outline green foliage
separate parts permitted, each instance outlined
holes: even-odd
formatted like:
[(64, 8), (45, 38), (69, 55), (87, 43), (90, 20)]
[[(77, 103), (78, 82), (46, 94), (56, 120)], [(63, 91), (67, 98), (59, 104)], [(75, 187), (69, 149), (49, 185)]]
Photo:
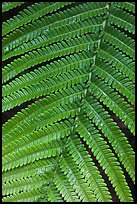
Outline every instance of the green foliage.
[[(135, 28), (135, 5), (131, 2), (39, 2), (2, 2), (2, 8), (4, 20), (2, 27), (2, 58), (3, 62), (2, 75), (2, 107), (3, 117), (10, 112), (15, 113), (2, 125), (2, 186), (3, 202), (113, 202), (114, 200), (111, 190), (112, 187), (119, 202), (133, 202), (134, 200), (126, 174), (130, 179), (133, 186), (135, 182), (135, 154), (133, 148), (125, 134), (113, 115), (127, 127), (133, 138), (135, 134), (135, 119), (134, 115), (135, 95), (135, 44), (134, 40)], [(8, 20), (8, 12), (11, 12), (11, 16)]]

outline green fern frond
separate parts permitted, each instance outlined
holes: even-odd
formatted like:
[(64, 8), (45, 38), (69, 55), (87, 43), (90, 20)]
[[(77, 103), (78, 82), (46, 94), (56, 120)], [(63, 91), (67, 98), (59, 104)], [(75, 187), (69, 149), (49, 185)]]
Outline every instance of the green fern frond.
[(102, 3), (95, 3), (93, 4), (88, 2), (85, 4), (76, 6), (71, 9), (67, 9), (62, 12), (57, 13), (53, 14), (50, 16), (46, 16), (44, 17), (40, 20), (35, 22), (35, 21), (28, 25), (25, 25), (18, 30), (18, 29), (15, 30), (15, 34), (14, 31), (12, 35), (12, 33), (7, 37), (3, 38), (3, 49), (6, 51), (3, 53), (8, 52), (19, 45), (20, 45), (24, 42), (27, 42), (32, 40), (40, 35), (42, 35), (49, 31), (50, 31), (50, 29), (54, 30), (55, 28), (59, 28), (63, 26), (72, 25), (78, 22), (84, 21), (89, 19), (94, 26), (98, 21), (98, 24), (102, 22), (103, 20), (104, 19), (96, 18), (101, 15), (102, 17), (106, 10), (105, 5), (102, 1)]
[(2, 2), (3, 19), (2, 30), (2, 104), (3, 121), (2, 130), (2, 202), (8, 202), (130, 202), (134, 202), (135, 166), (134, 138), (135, 132), (135, 38), (135, 2)]
[(104, 41), (114, 46), (118, 49), (124, 53), (128, 55), (134, 59), (135, 59), (135, 55), (134, 51), (135, 47), (135, 44), (133, 40), (127, 36), (123, 35), (125, 34), (119, 31), (120, 30), (114, 29), (114, 27), (110, 25), (106, 27), (104, 35)]
[(134, 2), (114, 2), (113, 6), (114, 4), (114, 6), (120, 8), (128, 10), (126, 11), (130, 11), (134, 13), (135, 13), (135, 9)]
[[(20, 14), (16, 15), (18, 16), (15, 16), (6, 22), (3, 23), (2, 30), (2, 35), (5, 35), (10, 32), (21, 26), (26, 24), (39, 18), (48, 13), (50, 13), (57, 10), (65, 5), (71, 4), (71, 2), (55, 2), (57, 3), (51, 2), (39, 2), (41, 3), (36, 3), (33, 5), (28, 7), (28, 9), (23, 10), (25, 11), (20, 11)], [(30, 17), (31, 14), (31, 19)]]
[(22, 192), (20, 194), (20, 192), (13, 195), (7, 196), (3, 198), (3, 202), (37, 202), (43, 195), (44, 197), (44, 191), (42, 194), (41, 191), (38, 189), (34, 189), (34, 190)]
[(26, 54), (23, 56), (19, 58), (18, 58), (3, 68), (3, 74), (2, 72), (3, 82), (9, 81), (8, 80), (27, 69), (34, 66), (39, 64), (53, 59), (54, 58), (60, 57), (63, 56), (68, 55), (74, 52), (80, 52), (80, 51), (88, 49), (88, 50), (93, 49), (94, 51), (94, 47), (97, 46), (98, 42), (93, 40), (95, 39), (88, 35), (80, 38), (76, 38), (68, 40), (66, 40), (66, 42), (63, 41), (60, 43), (55, 44), (50, 46), (46, 48), (42, 48), (37, 50), (38, 51), (33, 51), (28, 54)]
[[(111, 143), (119, 158), (119, 159), (125, 167), (128, 172), (133, 180), (134, 182), (135, 180), (135, 175), (134, 173), (135, 165), (133, 161), (134, 161), (134, 153), (131, 147), (126, 139), (124, 135), (109, 116), (105, 110), (104, 111), (102, 106), (92, 97), (88, 97), (84, 102), (83, 107), (86, 111), (86, 115), (91, 119), (92, 119), (93, 123), (101, 130), (105, 137), (107, 137), (110, 143)], [(129, 167), (130, 165), (130, 169)]]
[[(67, 58), (61, 58), (60, 60), (53, 62), (46, 66), (39, 67), (39, 68), (34, 70), (34, 72), (31, 72), (21, 76), (21, 77), (16, 78), (8, 84), (2, 87), (2, 95), (5, 96), (10, 94), (18, 90), (22, 90), (21, 89), (33, 84), (37, 84), (39, 82), (52, 77), (55, 77), (71, 70), (78, 69), (86, 69), (86, 67), (91, 65), (94, 61), (94, 60), (91, 55), (90, 51), (86, 51), (81, 53), (68, 56), (65, 57)], [(89, 57), (89, 58), (86, 57), (90, 56)]]
[(77, 100), (82, 98), (85, 94), (84, 95), (82, 84), (81, 85), (73, 86), (73, 88), (69, 87), (66, 89), (61, 90), (55, 94), (52, 94), (43, 99), (37, 101), (29, 106), (25, 109), (22, 110), (22, 112), (19, 112), (6, 123), (4, 124), (2, 128), (3, 136), (3, 145), (7, 138), (9, 133), (11, 138), (12, 138), (12, 135), (17, 135), (23, 131), (20, 129), (24, 129), (26, 127), (28, 130), (28, 121), (31, 125), (31, 123), (36, 117), (41, 115), (45, 112), (50, 110), (51, 109), (60, 105), (64, 105), (70, 102), (74, 102)]
[[(123, 175), (122, 169), (111, 151), (104, 140), (97, 134), (97, 132), (93, 126), (89, 127), (86, 125), (89, 124), (87, 120), (83, 120), (82, 118), (82, 123), (80, 119), (78, 123), (78, 132), (84, 139), (92, 149), (92, 150), (101, 166), (104, 170), (107, 175), (108, 175), (109, 179), (114, 187), (116, 191), (116, 192), (120, 198), (120, 200), (124, 202), (125, 201), (127, 200), (132, 201), (131, 194), (129, 190), (129, 188)], [(119, 190), (120, 188), (120, 192)]]
[(101, 101), (105, 105), (111, 110), (127, 125), (131, 132), (135, 135), (135, 125), (134, 121), (135, 121), (133, 108), (131, 108), (129, 104), (125, 101), (123, 100), (125, 99), (120, 98), (119, 94), (116, 93), (113, 89), (109, 87), (102, 81), (97, 81), (97, 78), (95, 78), (92, 82), (89, 88), (89, 91)]
[(17, 7), (25, 3), (23, 2), (2, 2), (2, 12), (5, 12)]
[(131, 15), (124, 11), (121, 11), (123, 10), (116, 8), (118, 9), (112, 8), (114, 9), (111, 9), (110, 13), (108, 18), (109, 18), (110, 23), (122, 28), (129, 32), (133, 34), (135, 34), (135, 21), (134, 16)]
[(71, 25), (63, 26), (56, 29), (50, 30), (46, 32), (46, 34), (41, 35), (26, 43), (22, 43), (22, 45), (17, 47), (18, 48), (14, 48), (14, 50), (9, 52), (3, 57), (3, 61), (14, 56), (19, 55), (37, 48), (49, 45), (53, 43), (57, 42), (71, 38), (77, 37), (85, 34), (89, 32), (91, 32), (95, 33), (100, 30), (101, 30), (102, 26), (102, 24), (96, 25), (92, 25), (91, 27), (91, 21), (84, 21), (79, 23)]
[(108, 202), (111, 201), (111, 198), (106, 185), (105, 184), (98, 171), (91, 159), (89, 155), (80, 141), (76, 136), (71, 137), (73, 138), (69, 138), (69, 142), (67, 144), (68, 150), (71, 155), (72, 155), (73, 159), (76, 163), (78, 166), (79, 170), (84, 177), (86, 182), (87, 182), (93, 191), (99, 202), (104, 201)]

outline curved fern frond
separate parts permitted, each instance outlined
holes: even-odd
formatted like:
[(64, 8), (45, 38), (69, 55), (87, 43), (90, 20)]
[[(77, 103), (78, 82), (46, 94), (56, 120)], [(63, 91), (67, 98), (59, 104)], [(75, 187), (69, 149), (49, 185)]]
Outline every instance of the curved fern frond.
[(56, 202), (56, 201), (60, 202), (64, 202), (64, 200), (59, 191), (54, 184), (51, 184), (49, 189), (48, 190), (47, 194), (46, 192), (47, 196), (43, 196), (43, 199), (40, 199), (40, 203), (42, 200), (44, 202), (48, 202), (48, 201), (52, 202)]
[(34, 189), (34, 190), (22, 192), (20, 194), (20, 192), (13, 195), (7, 196), (3, 198), (3, 202), (37, 202), (43, 195), (44, 197), (44, 191), (42, 194), (41, 190), (38, 189)]
[[(72, 186), (66, 181), (66, 177), (63, 175), (61, 171), (60, 172), (56, 172), (55, 176), (54, 181), (53, 181), (55, 185), (57, 188), (58, 190), (59, 188), (60, 193), (66, 202), (79, 202), (80, 200), (78, 196), (74, 191), (72, 188)], [(49, 193), (48, 191), (48, 196), (50, 197)]]
[(65, 154), (64, 154), (62, 159), (60, 163), (59, 164), (61, 169), (64, 173), (71, 184), (73, 189), (74, 189), (82, 201), (83, 202), (97, 201), (96, 200), (94, 196), (91, 192), (91, 188), (89, 187), (87, 183), (84, 182), (84, 178), (83, 177), (80, 173), (80, 172), (77, 171), (77, 167), (75, 163), (70, 156), (69, 156)]
[[(20, 128), (16, 130), (16, 128), (12, 133), (11, 131), (12, 136), (11, 138), (10, 134), (8, 135), (4, 142), (6, 143), (6, 140), (10, 140), (10, 143), (13, 139), (13, 141), (17, 138), (19, 138), (24, 135), (28, 134), (34, 131), (44, 127), (44, 126), (53, 124), (54, 123), (61, 120), (62, 119), (69, 118), (70, 116), (74, 117), (78, 112), (79, 111), (78, 107), (74, 106), (67, 104), (67, 105), (56, 107), (54, 107), (54, 109), (47, 111), (43, 114), (39, 115), (35, 120), (33, 119), (30, 124), (27, 125), (27, 128), (23, 128), (25, 129), (22, 131), (20, 131)], [(28, 123), (26, 123), (22, 125), (23, 127)], [(19, 134), (17, 135), (14, 133), (18, 132)], [(58, 114), (58, 116), (53, 114)], [(5, 149), (5, 151), (8, 151), (8, 148), (7, 150)], [(68, 107), (66, 106), (68, 105)]]
[(14, 160), (20, 157), (20, 156), (27, 155), (27, 151), (29, 147), (30, 149), (28, 152), (28, 153), (34, 150), (35, 148), (35, 146), (38, 149), (41, 149), (36, 146), (41, 146), (41, 144), (44, 144), (44, 146), (50, 142), (52, 144), (52, 148), (54, 146), (54, 142), (57, 140), (63, 140), (61, 139), (70, 134), (71, 128), (70, 124), (66, 122), (63, 123), (56, 123), (51, 126), (47, 126), (42, 129), (33, 132), (29, 134), (29, 138), (27, 142), (26, 141), (26, 135), (23, 135), (22, 137), (14, 139), (15, 140), (8, 145), (7, 144), (8, 151), (4, 152), (6, 155), (5, 154), (3, 155), (4, 161), (8, 162), (7, 161), (9, 157), (14, 159)]
[[(36, 116), (38, 116), (42, 115), (44, 112), (49, 111), (53, 108), (62, 105), (64, 105), (70, 102), (74, 102), (79, 99), (79, 100), (84, 97), (85, 94), (83, 90), (83, 86), (81, 85), (73, 86), (73, 88), (70, 87), (66, 89), (61, 90), (55, 94), (52, 94), (41, 100), (37, 101), (29, 106), (28, 107), (17, 114), (6, 123), (4, 124), (2, 129), (3, 133), (3, 144), (5, 144), (7, 140), (7, 139), (11, 138), (15, 135), (20, 135), (18, 134), (22, 133), (22, 129), (27, 129), (28, 132), (29, 125), (30, 126), (34, 123), (32, 122)], [(28, 124), (29, 122), (30, 124), (30, 125)], [(10, 137), (8, 136), (9, 134), (10, 136)]]
[[(109, 64), (102, 61), (99, 60), (101, 59), (97, 59), (97, 62), (95, 66), (94, 65), (93, 73), (94, 73), (99, 77), (104, 80), (107, 84), (112, 86), (114, 88), (119, 92), (125, 96), (126, 96), (129, 101), (133, 104), (135, 103), (135, 94), (134, 85), (131, 81), (126, 78), (120, 73), (116, 70), (112, 68), (111, 70), (109, 69), (110, 65)], [(102, 68), (103, 66), (103, 70)]]
[(44, 159), (36, 161), (27, 165), (25, 165), (21, 167), (15, 168), (10, 171), (7, 171), (3, 173), (3, 180), (4, 184), (5, 182), (9, 182), (10, 183), (20, 179), (31, 177), (35, 177), (35, 175), (44, 174), (45, 172), (52, 171), (55, 167), (55, 159), (53, 158), (46, 158), (48, 159)]
[(127, 36), (123, 35), (125, 34), (119, 31), (120, 30), (114, 29), (114, 27), (110, 25), (106, 27), (104, 35), (104, 41), (105, 41), (110, 44), (111, 44), (124, 53), (128, 55), (134, 59), (135, 59), (135, 55), (134, 51), (135, 49), (135, 44), (133, 40)]
[(135, 7), (133, 3), (135, 2), (114, 2), (113, 6), (114, 4), (114, 6), (120, 8), (128, 10), (126, 11), (131, 11), (131, 12), (135, 13)]
[(113, 47), (109, 46), (106, 43), (102, 43), (102, 46), (98, 53), (98, 56), (104, 60), (104, 61), (108, 62), (114, 66), (115, 68), (116, 69), (123, 73), (124, 75), (134, 82), (135, 82), (134, 64), (134, 63), (135, 62), (130, 59), (131, 58), (126, 57), (123, 53), (119, 52), (115, 49)]
[[(81, 82), (83, 82), (87, 81), (88, 77), (88, 73), (84, 73), (87, 71), (83, 70), (78, 70), (71, 72), (70, 70), (67, 75), (65, 74), (51, 79), (50, 77), (49, 80), (45, 80), (36, 84), (30, 86), (9, 95), (3, 99), (3, 104), (2, 102), (3, 108), (3, 112), (17, 106), (26, 101), (28, 101), (34, 98), (37, 98), (43, 95), (47, 95), (59, 90), (67, 87), (72, 86)], [(20, 98), (21, 99), (17, 101), (16, 98)], [(12, 104), (11, 102), (12, 100)]]

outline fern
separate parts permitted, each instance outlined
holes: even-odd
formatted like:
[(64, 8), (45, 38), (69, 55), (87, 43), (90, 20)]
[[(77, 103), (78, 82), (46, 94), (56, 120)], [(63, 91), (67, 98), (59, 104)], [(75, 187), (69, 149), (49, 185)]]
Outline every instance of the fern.
[[(2, 109), (4, 122), (2, 128), (2, 186), (3, 202), (113, 202), (117, 201), (124, 202), (134, 202), (134, 196), (132, 187), (135, 183), (135, 157), (134, 148), (118, 121), (128, 128), (133, 140), (135, 133), (135, 116), (134, 112), (135, 100), (135, 43), (134, 39), (135, 29), (135, 7), (134, 2), (39, 2), (2, 2), (3, 15), (2, 36), (2, 59), (3, 63), (2, 74)], [(8, 15), (11, 11), (10, 19)], [(5, 121), (6, 113), (8, 117)]]

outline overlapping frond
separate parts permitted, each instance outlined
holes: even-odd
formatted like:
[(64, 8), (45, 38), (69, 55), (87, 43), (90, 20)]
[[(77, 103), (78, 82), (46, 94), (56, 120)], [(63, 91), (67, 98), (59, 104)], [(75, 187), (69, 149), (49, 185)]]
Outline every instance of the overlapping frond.
[[(135, 182), (135, 157), (134, 148), (127, 136), (114, 118), (114, 114), (122, 124), (129, 129), (132, 139), (135, 134), (135, 118), (134, 114), (135, 98), (135, 42), (134, 38), (135, 30), (135, 7), (134, 2), (38, 2), (34, 3), (20, 2), (2, 2), (2, 10), (5, 16), (2, 28), (2, 59), (3, 63), (2, 74), (2, 114), (13, 112), (13, 117), (9, 117), (2, 127), (2, 186), (3, 202), (111, 202), (115, 200), (110, 188), (112, 187), (116, 194), (116, 198), (121, 202), (134, 202), (131, 186), (127, 181), (126, 175), (130, 175), (132, 186)], [(17, 8), (21, 9), (9, 18), (5, 15)], [(24, 108), (20, 107), (25, 104)]]

